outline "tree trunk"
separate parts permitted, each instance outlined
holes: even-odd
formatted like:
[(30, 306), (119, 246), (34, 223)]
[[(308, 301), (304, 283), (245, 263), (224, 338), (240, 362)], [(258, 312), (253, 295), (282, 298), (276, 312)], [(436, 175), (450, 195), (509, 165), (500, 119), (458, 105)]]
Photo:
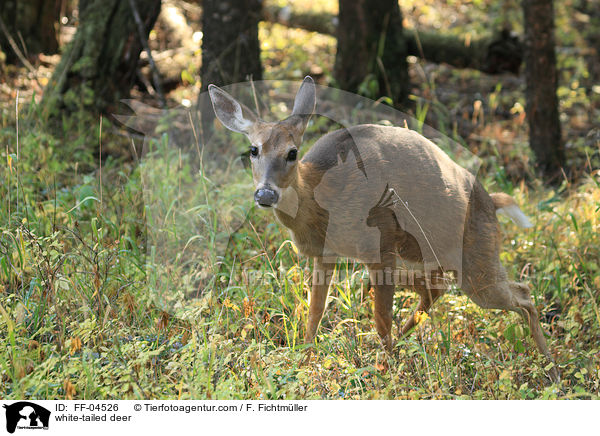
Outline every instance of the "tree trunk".
[(261, 15), (261, 0), (203, 0), (202, 30), (204, 35), (202, 46), (202, 66), (201, 70), (202, 88), (205, 92), (209, 84), (224, 85), (244, 81), (250, 78), (257, 80), (262, 80), (262, 68), (260, 58), (260, 48), (258, 38), (258, 25)]
[[(116, 110), (120, 99), (127, 98), (135, 80), (142, 43), (129, 1), (125, 0), (81, 0), (80, 5), (80, 24), (71, 42), (65, 51), (46, 89), (42, 105), (46, 116), (51, 118), (65, 111), (70, 113), (81, 110), (96, 113), (109, 113)], [(135, 0), (142, 22), (146, 39), (160, 12), (161, 0)]]
[(408, 94), (408, 83), (407, 46), (403, 31), (401, 14), (397, 0), (339, 0), (339, 23), (337, 31), (338, 44), (335, 64), (334, 75), (340, 87), (356, 93), (363, 84), (367, 84), (369, 97), (388, 96), (396, 104), (402, 103)]
[(201, 119), (201, 135), (206, 141), (210, 137), (215, 117), (210, 100), (206, 92), (209, 84), (220, 86), (250, 80), (262, 80), (262, 66), (260, 58), (260, 47), (258, 37), (258, 24), (262, 15), (261, 6), (262, 0), (203, 0), (202, 28), (204, 34), (202, 44), (202, 63), (201, 70), (202, 92), (198, 101), (198, 106)]
[(554, 178), (559, 175), (565, 160), (565, 154), (561, 139), (561, 133), (558, 109), (557, 86), (557, 75), (554, 36), (553, 11), (552, 0), (523, 0), (525, 36), (526, 113), (530, 130), (529, 137), (530, 145), (536, 157), (537, 166), (542, 173), (549, 178)]
[(600, 82), (600, 3), (596, 0), (579, 0), (574, 3), (574, 9), (579, 13), (582, 20), (578, 22), (582, 23), (584, 18), (587, 22), (580, 31), (587, 43), (587, 46), (590, 50), (584, 55), (589, 73), (589, 77), (581, 85), (591, 87)]
[(58, 52), (58, 40), (55, 25), (59, 22), (60, 8), (60, 0), (0, 0), (0, 17), (4, 28), (0, 30), (0, 49), (6, 54), (7, 62), (14, 63), (19, 59), (10, 43), (8, 37), (12, 38), (21, 53), (26, 57), (41, 53), (52, 54)]

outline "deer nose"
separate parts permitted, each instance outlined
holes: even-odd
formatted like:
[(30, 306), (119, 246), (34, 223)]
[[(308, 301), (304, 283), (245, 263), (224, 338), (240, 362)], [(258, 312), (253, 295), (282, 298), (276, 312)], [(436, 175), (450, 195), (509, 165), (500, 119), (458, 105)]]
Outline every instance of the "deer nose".
[(257, 204), (264, 207), (270, 207), (277, 203), (278, 199), (278, 194), (274, 190), (267, 188), (262, 188), (255, 191), (254, 198)]

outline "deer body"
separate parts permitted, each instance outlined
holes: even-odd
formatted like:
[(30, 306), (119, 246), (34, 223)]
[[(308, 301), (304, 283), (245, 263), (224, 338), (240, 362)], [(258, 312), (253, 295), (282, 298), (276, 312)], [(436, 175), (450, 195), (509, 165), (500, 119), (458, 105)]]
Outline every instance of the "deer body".
[[(406, 263), (417, 266), (420, 279), (401, 284), (419, 294), (420, 302), (415, 312), (405, 323), (401, 334), (407, 334), (415, 324), (415, 313), (426, 310), (449, 288), (446, 279), (434, 285), (431, 279), (433, 270), (451, 271), (465, 294), (481, 307), (512, 310), (523, 315), (530, 327), (532, 336), (539, 350), (552, 362), (552, 357), (547, 347), (527, 285), (510, 281), (499, 260), (500, 236), (496, 212), (503, 212), (523, 226), (531, 225), (510, 196), (501, 193), (489, 195), (477, 180), (429, 140), (409, 129), (376, 125), (361, 125), (335, 131), (320, 138), (299, 162), (296, 155), (307, 123), (315, 107), (315, 86), (308, 76), (298, 92), (291, 117), (278, 123), (265, 123), (223, 91), (211, 85), (209, 91), (217, 117), (231, 130), (246, 134), (252, 144), (250, 152), (258, 207), (274, 207), (275, 216), (288, 229), (300, 253), (314, 258), (313, 278), (305, 340), (313, 342), (325, 308), (330, 280), (338, 257), (352, 258), (366, 265), (375, 294), (374, 314), (376, 329), (387, 349), (391, 350), (392, 307), (396, 283), (389, 279), (389, 272)], [(559, 378), (554, 367), (550, 374), (553, 379)]]
[[(380, 243), (370, 243), (375, 238), (366, 238), (356, 233), (366, 229), (357, 225), (357, 216), (364, 220), (368, 217), (371, 207), (386, 186), (393, 188), (398, 198), (410, 203), (410, 212), (400, 206), (390, 218), (388, 223), (381, 217), (369, 226), (379, 239), (379, 233), (397, 232), (396, 226), (420, 234), (410, 213), (417, 214), (430, 233), (442, 235), (450, 231), (449, 241), (435, 238), (440, 252), (451, 253), (457, 242), (456, 229), (444, 229), (444, 222), (430, 215), (431, 202), (446, 203), (442, 208), (448, 213), (454, 213), (462, 222), (469, 198), (469, 192), (474, 180), (473, 176), (454, 162), (434, 144), (414, 131), (405, 128), (376, 125), (359, 125), (329, 133), (318, 140), (298, 163), (290, 188), (283, 193), (281, 201), (285, 200), (286, 192), (298, 197), (299, 205), (295, 217), (278, 208), (273, 211), (281, 223), (291, 231), (293, 239), (301, 253), (312, 257), (326, 255), (353, 258), (365, 264), (381, 255)], [(421, 255), (407, 253), (403, 258), (412, 261), (422, 261)], [(366, 191), (378, 197), (365, 198)], [(358, 160), (353, 154), (353, 149), (358, 153)], [(361, 186), (361, 182), (368, 184), (368, 188)], [(376, 230), (380, 225), (385, 231)], [(402, 237), (398, 234), (391, 238)]]

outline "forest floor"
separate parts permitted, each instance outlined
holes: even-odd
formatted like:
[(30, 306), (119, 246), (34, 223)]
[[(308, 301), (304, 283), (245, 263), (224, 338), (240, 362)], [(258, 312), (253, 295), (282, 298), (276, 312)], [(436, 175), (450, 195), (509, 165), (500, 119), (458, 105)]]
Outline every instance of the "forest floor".
[[(456, 290), (446, 294), (408, 337), (398, 340), (391, 355), (384, 353), (374, 328), (367, 276), (362, 266), (345, 260), (337, 265), (343, 279), (334, 284), (313, 354), (302, 343), (310, 285), (309, 262), (297, 254), (286, 233), (267, 212), (252, 209), (237, 231), (224, 234), (215, 225), (222, 216), (239, 216), (240, 194), (251, 181), (246, 172), (199, 160), (199, 149), (170, 147), (171, 121), (158, 121), (158, 136), (140, 162), (141, 138), (130, 139), (112, 118), (65, 117), (58, 133), (41, 122), (38, 103), (58, 58), (39, 58), (34, 72), (0, 64), (0, 396), (5, 399), (128, 399), (149, 398), (172, 399), (517, 399), (600, 398), (600, 90), (597, 52), (593, 50), (591, 29), (598, 33), (600, 24), (569, 0), (556, 2), (560, 114), (568, 158), (565, 179), (550, 187), (531, 170), (533, 158), (527, 144), (523, 76), (493, 75), (410, 59), (412, 103), (409, 114), (451, 137), (481, 159), (478, 177), (488, 191), (511, 193), (535, 225), (524, 230), (501, 218), (504, 239), (501, 258), (511, 276), (529, 283), (550, 347), (562, 375), (561, 383), (551, 384), (526, 327), (516, 314), (481, 309)], [(265, 80), (298, 80), (310, 73), (323, 85), (331, 84), (336, 41), (332, 37), (262, 22), (260, 32)], [(459, 1), (401, 1), (407, 27), (479, 35), (509, 24), (520, 34), (520, 2)], [(168, 90), (169, 107), (196, 101), (199, 88), (199, 49), (192, 45), (183, 54), (178, 82)], [(399, 324), (418, 304), (414, 294), (398, 288), (393, 312)], [(173, 12), (189, 19), (187, 33), (198, 40), (198, 9), (172, 0)], [(164, 17), (150, 38), (155, 51), (176, 58), (162, 35), (169, 22)], [(295, 0), (295, 6), (336, 12), (335, 1)], [(232, 142), (221, 153), (233, 155), (247, 147), (241, 138), (226, 136)], [(323, 126), (315, 120), (306, 135), (310, 143)], [(216, 253), (210, 246), (226, 243), (228, 250)], [(261, 280), (252, 280), (247, 271), (261, 274)], [(218, 185), (224, 177), (232, 183)]]

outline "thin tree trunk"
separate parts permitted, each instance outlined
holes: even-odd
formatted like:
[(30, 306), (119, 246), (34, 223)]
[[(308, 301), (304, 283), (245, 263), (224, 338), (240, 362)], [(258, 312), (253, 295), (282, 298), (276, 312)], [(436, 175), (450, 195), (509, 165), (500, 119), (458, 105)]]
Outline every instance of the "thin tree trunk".
[(203, 31), (201, 76), (203, 92), (199, 99), (198, 104), (201, 120), (203, 138), (207, 140), (211, 133), (214, 120), (214, 113), (206, 91), (210, 83), (219, 86), (250, 80), (262, 80), (262, 65), (260, 59), (260, 47), (258, 37), (258, 24), (262, 15), (261, 6), (261, 0), (203, 0), (202, 27)]
[(552, 0), (523, 0), (523, 6), (525, 26), (525, 44), (526, 112), (530, 131), (529, 136), (530, 145), (536, 157), (538, 169), (549, 178), (555, 178), (560, 172), (565, 160), (565, 155), (561, 137), (561, 132), (558, 109), (556, 57), (555, 53), (554, 28), (553, 20), (554, 16)]
[(396, 0), (339, 0), (339, 22), (337, 35), (338, 43), (335, 65), (334, 75), (338, 83), (342, 88), (356, 93), (362, 83), (376, 84), (377, 89), (370, 89), (371, 97), (384, 95), (391, 98), (396, 105), (402, 103), (408, 94), (408, 83), (407, 46), (403, 31), (401, 13)]
[(257, 80), (262, 80), (262, 68), (260, 58), (260, 48), (258, 38), (258, 25), (261, 15), (261, 0), (203, 0), (203, 6), (202, 27), (204, 36), (202, 46), (202, 64), (201, 73), (203, 90), (207, 90), (208, 84), (223, 85), (244, 81), (250, 78)]
[[(116, 110), (119, 100), (128, 97), (136, 76), (142, 43), (129, 1), (123, 0), (87, 0), (80, 3), (80, 24), (72, 41), (65, 51), (46, 89), (43, 101), (44, 114), (49, 118), (64, 112), (72, 113), (81, 110), (96, 113), (109, 113)], [(146, 38), (152, 29), (160, 11), (161, 0), (136, 0), (143, 25)]]

